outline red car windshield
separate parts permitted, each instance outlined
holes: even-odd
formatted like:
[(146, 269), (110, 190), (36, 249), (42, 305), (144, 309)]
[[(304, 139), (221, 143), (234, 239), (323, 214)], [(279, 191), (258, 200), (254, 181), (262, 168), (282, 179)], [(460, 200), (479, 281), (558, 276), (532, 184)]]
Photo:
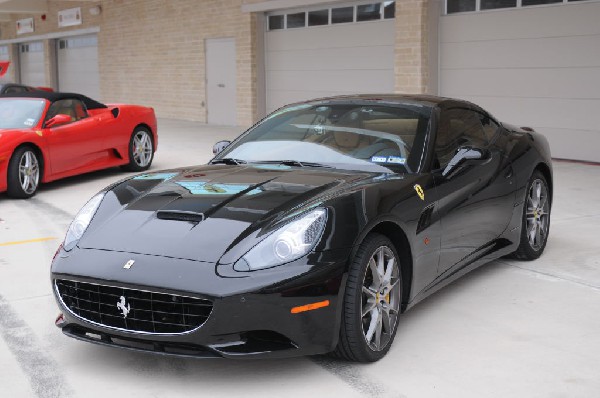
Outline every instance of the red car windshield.
[(32, 128), (37, 125), (44, 109), (45, 101), (38, 99), (27, 99), (5, 98), (0, 100), (0, 129), (23, 129)]

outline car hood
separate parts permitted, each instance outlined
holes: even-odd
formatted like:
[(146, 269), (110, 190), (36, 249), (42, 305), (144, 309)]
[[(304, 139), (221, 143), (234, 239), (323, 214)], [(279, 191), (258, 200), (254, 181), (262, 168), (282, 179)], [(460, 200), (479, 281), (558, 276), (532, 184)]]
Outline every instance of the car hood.
[(379, 174), (362, 172), (350, 172), (342, 170), (253, 165), (241, 166), (209, 165), (201, 167), (181, 169), (140, 175), (116, 185), (109, 190), (78, 246), (82, 248), (109, 250), (212, 262), (217, 262), (228, 250), (243, 240), (250, 247), (260, 239), (260, 233), (283, 219), (348, 187)]

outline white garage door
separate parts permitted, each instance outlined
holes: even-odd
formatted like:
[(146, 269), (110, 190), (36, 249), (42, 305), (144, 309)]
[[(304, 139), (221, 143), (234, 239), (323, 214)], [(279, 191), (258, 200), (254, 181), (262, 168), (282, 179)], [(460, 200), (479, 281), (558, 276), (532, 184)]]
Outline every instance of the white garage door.
[[(600, 162), (600, 120), (598, 113), (600, 106), (600, 2), (573, 2), (551, 6), (527, 7), (533, 0), (523, 0), (521, 7), (490, 12), (473, 12), (442, 16), (440, 28), (440, 95), (468, 99), (483, 106), (503, 121), (535, 128), (549, 138), (553, 157)], [(480, 0), (481, 6), (499, 4), (491, 0)], [(468, 7), (469, 1), (449, 1), (448, 5), (462, 3)], [(471, 7), (475, 8), (474, 0)]]
[(19, 55), (20, 77), (21, 83), (33, 86), (45, 86), (46, 84), (44, 62), (44, 49), (43, 44), (40, 40), (39, 42), (34, 42), (24, 43), (19, 45)]
[(330, 8), (324, 7), (270, 13), (267, 17), (267, 28), (265, 46), (266, 107), (268, 112), (288, 103), (318, 97), (341, 94), (372, 93), (388, 93), (394, 91), (394, 39), (395, 35), (394, 10), (394, 1), (340, 5)]
[(96, 35), (89, 35), (66, 38), (58, 40), (57, 58), (58, 66), (58, 86), (60, 91), (80, 93), (99, 100), (100, 92), (97, 37)]

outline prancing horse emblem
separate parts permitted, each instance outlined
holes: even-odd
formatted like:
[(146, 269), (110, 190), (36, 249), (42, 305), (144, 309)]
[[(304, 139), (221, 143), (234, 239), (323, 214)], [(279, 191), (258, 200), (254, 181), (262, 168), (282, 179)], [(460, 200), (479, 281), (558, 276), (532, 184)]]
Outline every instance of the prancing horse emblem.
[(125, 319), (130, 311), (130, 305), (126, 303), (126, 300), (124, 296), (120, 296), (120, 302), (117, 302), (117, 308), (121, 310), (123, 314), (123, 316)]

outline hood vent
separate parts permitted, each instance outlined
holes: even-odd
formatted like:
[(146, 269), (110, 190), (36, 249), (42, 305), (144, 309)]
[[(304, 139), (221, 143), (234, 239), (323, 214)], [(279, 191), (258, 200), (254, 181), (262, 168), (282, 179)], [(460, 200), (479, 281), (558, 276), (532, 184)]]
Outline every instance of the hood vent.
[(157, 213), (157, 218), (159, 219), (168, 220), (183, 221), (197, 223), (201, 222), (205, 219), (204, 213), (197, 212), (191, 211), (167, 210), (159, 210)]

